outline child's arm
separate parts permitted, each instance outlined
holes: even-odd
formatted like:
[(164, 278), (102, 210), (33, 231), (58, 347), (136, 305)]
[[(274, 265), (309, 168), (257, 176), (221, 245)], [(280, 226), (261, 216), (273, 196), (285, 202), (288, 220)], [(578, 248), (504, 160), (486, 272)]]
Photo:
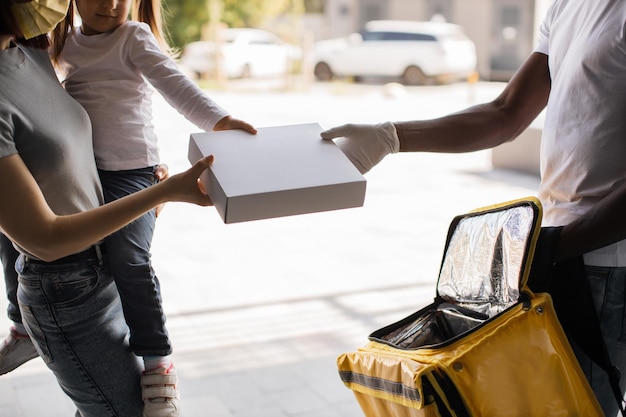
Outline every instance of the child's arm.
[[(229, 113), (213, 100), (179, 69), (177, 65), (170, 57), (163, 53), (147, 25), (142, 24), (129, 27), (128, 55), (132, 63), (143, 75), (159, 92), (171, 106), (199, 128), (208, 131), (213, 130), (242, 129), (253, 134), (254, 128), (246, 122), (234, 119), (230, 122), (224, 121), (225, 118), (230, 117)], [(217, 124), (221, 122), (232, 127), (216, 129)]]

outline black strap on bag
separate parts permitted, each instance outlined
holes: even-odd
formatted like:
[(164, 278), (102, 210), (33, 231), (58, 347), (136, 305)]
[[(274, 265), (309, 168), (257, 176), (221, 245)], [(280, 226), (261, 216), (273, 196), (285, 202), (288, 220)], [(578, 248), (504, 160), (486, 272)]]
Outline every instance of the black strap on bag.
[(557, 227), (541, 228), (540, 235), (535, 252), (528, 284), (530, 289), (535, 292), (547, 292), (551, 295), (558, 318), (565, 332), (583, 351), (594, 362), (607, 372), (612, 389), (622, 416), (626, 417), (626, 412), (619, 383), (620, 379), (620, 372), (618, 368), (612, 365), (601, 330), (600, 323), (592, 297), (590, 284), (585, 274), (582, 256), (554, 263), (554, 255), (560, 234), (561, 228)]

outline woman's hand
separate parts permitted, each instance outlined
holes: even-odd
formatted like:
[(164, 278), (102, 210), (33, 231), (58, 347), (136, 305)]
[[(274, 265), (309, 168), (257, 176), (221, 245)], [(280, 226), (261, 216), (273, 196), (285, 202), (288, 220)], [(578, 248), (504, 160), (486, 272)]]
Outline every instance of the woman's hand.
[(201, 159), (190, 168), (183, 172), (172, 176), (158, 185), (167, 187), (166, 194), (166, 201), (173, 201), (190, 203), (202, 206), (212, 206), (213, 204), (199, 178), (204, 171), (209, 168), (214, 158), (212, 154)]

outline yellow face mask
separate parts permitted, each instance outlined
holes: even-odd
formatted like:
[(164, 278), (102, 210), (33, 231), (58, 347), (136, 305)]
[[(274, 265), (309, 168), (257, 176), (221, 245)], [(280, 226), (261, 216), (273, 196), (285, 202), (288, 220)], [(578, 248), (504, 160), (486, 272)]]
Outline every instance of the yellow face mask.
[(28, 39), (50, 32), (66, 15), (71, 0), (33, 0), (21, 3), (17, 3), (12, 6), (12, 11), (16, 21), (25, 38)]

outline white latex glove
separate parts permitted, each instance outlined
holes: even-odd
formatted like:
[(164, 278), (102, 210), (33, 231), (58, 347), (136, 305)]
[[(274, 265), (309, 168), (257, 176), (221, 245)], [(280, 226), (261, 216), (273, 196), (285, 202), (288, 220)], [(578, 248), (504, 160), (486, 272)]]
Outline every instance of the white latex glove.
[(338, 138), (335, 142), (338, 146), (361, 173), (364, 174), (377, 164), (389, 153), (395, 153), (399, 151), (399, 141), (395, 126), (390, 122), (372, 125), (362, 124), (348, 124), (332, 128), (322, 132), (321, 137), (327, 140)]

